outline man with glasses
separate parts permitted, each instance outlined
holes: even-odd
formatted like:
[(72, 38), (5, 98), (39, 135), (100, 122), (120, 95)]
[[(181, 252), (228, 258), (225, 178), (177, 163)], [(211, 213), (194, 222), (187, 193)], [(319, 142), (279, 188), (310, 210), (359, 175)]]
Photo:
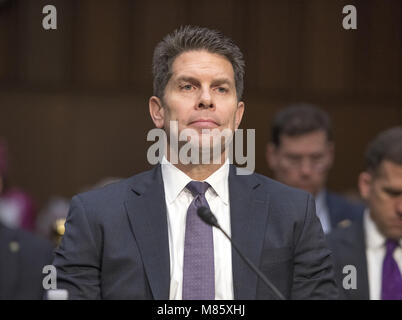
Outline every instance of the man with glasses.
[(333, 163), (334, 153), (334, 145), (330, 118), (327, 113), (312, 105), (302, 104), (288, 106), (275, 116), (271, 130), (271, 141), (267, 144), (266, 157), (267, 163), (272, 170), (276, 179), (285, 184), (302, 189), (314, 195), (316, 202), (316, 210), (325, 234), (338, 225), (344, 226), (355, 220), (362, 215), (363, 206), (351, 203), (342, 197), (329, 191), (325, 188), (328, 173)]

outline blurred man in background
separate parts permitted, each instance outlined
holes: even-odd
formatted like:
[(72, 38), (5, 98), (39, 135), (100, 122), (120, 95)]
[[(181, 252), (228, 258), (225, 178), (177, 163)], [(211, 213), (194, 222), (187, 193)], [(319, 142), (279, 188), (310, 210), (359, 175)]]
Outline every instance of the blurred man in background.
[[(402, 127), (395, 127), (379, 134), (369, 146), (365, 155), (366, 169), (359, 175), (359, 192), (366, 202), (368, 207), (365, 211), (363, 218), (354, 222), (350, 227), (340, 228), (331, 233), (328, 238), (334, 254), (340, 288), (344, 288), (342, 297), (349, 299), (380, 299), (387, 300), (391, 299), (402, 300), (402, 280), (401, 276), (402, 264), (402, 134)], [(356, 288), (349, 288), (343, 284), (346, 274), (342, 273), (344, 267), (349, 265), (356, 268)]]
[(316, 210), (325, 233), (340, 224), (348, 224), (362, 215), (363, 206), (351, 203), (342, 197), (327, 190), (326, 185), (328, 173), (333, 164), (334, 154), (334, 145), (330, 118), (327, 113), (314, 106), (305, 104), (296, 104), (288, 107), (279, 112), (274, 118), (271, 130), (271, 141), (267, 144), (266, 157), (268, 165), (274, 174), (274, 178), (281, 182), (290, 186), (302, 189), (314, 195), (316, 203)]
[(42, 283), (43, 277), (45, 276), (42, 272), (44, 266), (52, 263), (53, 255), (53, 247), (51, 243), (32, 234), (34, 226), (35, 211), (32, 200), (27, 194), (16, 188), (11, 189), (8, 185), (8, 156), (5, 140), (0, 140), (0, 299), (42, 299), (44, 294), (44, 289)]
[(36, 208), (32, 198), (25, 192), (16, 187), (11, 188), (8, 184), (8, 165), (9, 163), (7, 146), (6, 141), (0, 138), (0, 222), (11, 228), (22, 228), (29, 231), (33, 231), (35, 226)]
[(44, 289), (42, 284), (42, 280), (46, 275), (42, 273), (43, 267), (52, 263), (53, 257), (53, 247), (51, 243), (32, 234), (24, 230), (7, 227), (0, 223), (0, 300), (6, 299), (8, 300), (21, 299), (36, 300), (44, 298)]

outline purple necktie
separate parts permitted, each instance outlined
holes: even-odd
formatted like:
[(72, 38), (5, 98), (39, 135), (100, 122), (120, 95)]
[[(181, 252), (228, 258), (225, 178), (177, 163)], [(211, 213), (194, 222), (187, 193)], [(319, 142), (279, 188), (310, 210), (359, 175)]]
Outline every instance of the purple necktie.
[(393, 256), (393, 254), (398, 244), (395, 240), (388, 239), (386, 242), (386, 253), (383, 264), (382, 275), (382, 291), (381, 296), (382, 300), (402, 300), (402, 280), (401, 273), (399, 269), (398, 265)]
[(182, 300), (215, 300), (214, 255), (213, 236), (212, 227), (208, 225), (200, 219), (197, 213), (198, 208), (203, 207), (210, 208), (205, 197), (205, 192), (210, 187), (208, 183), (196, 181), (192, 181), (185, 187), (193, 194), (194, 198), (189, 207), (187, 212), (186, 223), (184, 248), (183, 271), (183, 283)]

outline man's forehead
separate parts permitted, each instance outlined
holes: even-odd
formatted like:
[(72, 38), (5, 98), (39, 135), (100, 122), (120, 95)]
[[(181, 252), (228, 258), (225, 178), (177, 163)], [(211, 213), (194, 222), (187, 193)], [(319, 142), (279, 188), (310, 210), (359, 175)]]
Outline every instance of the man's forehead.
[(402, 165), (398, 164), (392, 162), (387, 160), (383, 160), (380, 164), (377, 170), (377, 174), (374, 176), (377, 178), (398, 183), (402, 186)]
[(171, 69), (172, 73), (172, 78), (176, 79), (184, 77), (195, 77), (206, 73), (215, 75), (215, 77), (225, 79), (231, 82), (234, 82), (234, 71), (231, 62), (224, 56), (216, 53), (212, 53), (205, 50), (190, 50), (192, 51), (187, 51), (180, 54), (174, 59)]
[(321, 130), (320, 131), (316, 131), (308, 133), (297, 135), (290, 135), (282, 134), (280, 137), (280, 146), (289, 149), (298, 150), (302, 151), (308, 149), (314, 149), (321, 148), (326, 146), (328, 141), (325, 131)]

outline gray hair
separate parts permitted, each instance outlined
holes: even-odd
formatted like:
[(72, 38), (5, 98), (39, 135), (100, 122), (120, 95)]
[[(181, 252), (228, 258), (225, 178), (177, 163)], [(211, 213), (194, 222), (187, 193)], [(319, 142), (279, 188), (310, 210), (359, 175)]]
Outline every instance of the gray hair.
[(166, 36), (155, 48), (153, 58), (153, 94), (163, 100), (165, 88), (172, 74), (171, 68), (174, 61), (177, 56), (184, 52), (194, 50), (205, 50), (211, 53), (221, 54), (231, 62), (235, 76), (235, 83), (238, 102), (242, 98), (244, 82), (244, 67), (245, 65), (241, 51), (233, 41), (218, 31), (196, 26), (182, 26)]

